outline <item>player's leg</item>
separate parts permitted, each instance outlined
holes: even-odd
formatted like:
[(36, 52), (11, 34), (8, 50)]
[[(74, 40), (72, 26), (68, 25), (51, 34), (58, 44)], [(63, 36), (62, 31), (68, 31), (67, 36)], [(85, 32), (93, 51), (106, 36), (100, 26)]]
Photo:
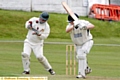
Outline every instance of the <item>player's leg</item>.
[(83, 51), (78, 45), (77, 49), (77, 53), (76, 57), (78, 60), (78, 76), (75, 78), (85, 78), (86, 77), (85, 74), (85, 69), (87, 65), (86, 62), (87, 64), (86, 59), (87, 61), (86, 57), (86, 53), (84, 49)]
[[(87, 42), (82, 46), (82, 49), (86, 50), (88, 55), (93, 45), (93, 40), (91, 40)], [(88, 62), (87, 60), (87, 65), (85, 70), (85, 74), (88, 74), (92, 72), (92, 69), (89, 67)]]
[(40, 45), (36, 45), (33, 50), (34, 54), (35, 52), (36, 57), (41, 64), (43, 65), (46, 70), (50, 72), (51, 75), (54, 75), (55, 73), (52, 68), (50, 64), (46, 58), (43, 54), (43, 45), (42, 44)]
[(30, 59), (31, 49), (30, 44), (26, 43), (24, 43), (24, 46), (22, 54), (21, 52), (22, 58), (23, 69), (24, 68), (23, 74), (30, 74)]

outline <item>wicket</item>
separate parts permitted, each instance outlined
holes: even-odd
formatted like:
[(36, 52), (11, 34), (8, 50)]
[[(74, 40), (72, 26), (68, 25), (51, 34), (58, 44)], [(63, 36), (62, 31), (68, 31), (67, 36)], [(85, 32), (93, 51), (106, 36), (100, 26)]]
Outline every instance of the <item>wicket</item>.
[(75, 56), (76, 58), (76, 53), (74, 45), (66, 45), (66, 75), (70, 75), (68, 74), (73, 75), (71, 74), (76, 75), (76, 60)]

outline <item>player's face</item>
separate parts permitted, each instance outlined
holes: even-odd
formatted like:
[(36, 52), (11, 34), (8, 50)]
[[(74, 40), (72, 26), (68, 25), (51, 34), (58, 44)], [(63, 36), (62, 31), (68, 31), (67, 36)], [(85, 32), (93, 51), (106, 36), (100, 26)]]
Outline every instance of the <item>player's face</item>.
[(40, 24), (42, 24), (46, 22), (47, 21), (41, 18), (40, 19)]

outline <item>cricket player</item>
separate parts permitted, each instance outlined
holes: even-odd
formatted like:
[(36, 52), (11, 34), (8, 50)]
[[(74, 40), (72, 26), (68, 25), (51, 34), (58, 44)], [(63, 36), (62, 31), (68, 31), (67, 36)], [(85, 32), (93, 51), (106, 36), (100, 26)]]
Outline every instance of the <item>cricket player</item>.
[(50, 64), (46, 58), (43, 54), (43, 45), (44, 39), (46, 39), (49, 35), (50, 31), (50, 27), (48, 23), (47, 22), (48, 18), (49, 20), (49, 14), (47, 12), (43, 12), (41, 13), (39, 18), (37, 17), (33, 17), (27, 21), (26, 20), (25, 26), (28, 30), (28, 32), (25, 40), (24, 41), (24, 46), (23, 51), (21, 55), (22, 55), (22, 59), (23, 67), (24, 69), (23, 74), (30, 74), (30, 56), (32, 51), (33, 51), (35, 55), (38, 60), (51, 75), (54, 75), (55, 73), (52, 68)]
[[(71, 39), (73, 42), (76, 48), (76, 57), (78, 61), (78, 74), (76, 78), (86, 78), (86, 74), (90, 73), (92, 70), (91, 70), (89, 66), (88, 68), (87, 59), (87, 55), (90, 51), (93, 45), (93, 38), (90, 32), (91, 31), (89, 30), (94, 28), (94, 25), (88, 21), (84, 20), (80, 20), (80, 18), (78, 21), (74, 21), (74, 20), (69, 14), (68, 16), (68, 22), (69, 22), (67, 26), (66, 27), (66, 32), (69, 33), (70, 33)], [(78, 19), (80, 17), (75, 13), (73, 14), (75, 14)]]

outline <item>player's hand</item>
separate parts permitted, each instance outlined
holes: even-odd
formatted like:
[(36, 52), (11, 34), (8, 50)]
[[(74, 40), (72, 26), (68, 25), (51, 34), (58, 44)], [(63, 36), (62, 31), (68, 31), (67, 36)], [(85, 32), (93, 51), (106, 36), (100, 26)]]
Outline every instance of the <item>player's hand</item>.
[(32, 28), (33, 32), (34, 31), (33, 35), (41, 36), (40, 32), (37, 30), (39, 30), (38, 26), (37, 29)]
[(82, 27), (82, 25), (78, 22), (80, 21), (74, 21), (74, 26), (77, 30), (78, 28), (81, 29)]
[(32, 29), (32, 21), (29, 21), (29, 23), (27, 27), (28, 29)]
[(73, 22), (75, 27), (79, 25), (79, 21), (77, 20)]
[(32, 29), (32, 26), (28, 25), (27, 27), (28, 29)]

